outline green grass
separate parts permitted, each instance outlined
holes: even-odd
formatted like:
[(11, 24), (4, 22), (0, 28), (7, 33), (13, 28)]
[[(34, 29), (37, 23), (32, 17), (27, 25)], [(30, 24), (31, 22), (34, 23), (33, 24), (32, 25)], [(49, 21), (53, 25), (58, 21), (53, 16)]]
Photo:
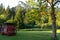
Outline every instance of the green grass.
[[(1, 35), (0, 33), (0, 40), (51, 40), (52, 31), (18, 31), (16, 35), (17, 36), (11, 36)], [(60, 30), (57, 31), (58, 35), (57, 33), (58, 36), (58, 39), (60, 40)]]

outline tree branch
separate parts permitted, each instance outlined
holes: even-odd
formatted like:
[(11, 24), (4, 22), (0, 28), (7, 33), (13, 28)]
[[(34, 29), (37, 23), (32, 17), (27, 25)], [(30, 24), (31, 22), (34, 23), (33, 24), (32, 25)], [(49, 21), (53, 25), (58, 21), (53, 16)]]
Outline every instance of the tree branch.
[(55, 5), (59, 2), (60, 2), (60, 1), (56, 1), (54, 4)]
[(51, 3), (47, 0), (43, 1), (46, 2), (47, 1), (51, 6)]

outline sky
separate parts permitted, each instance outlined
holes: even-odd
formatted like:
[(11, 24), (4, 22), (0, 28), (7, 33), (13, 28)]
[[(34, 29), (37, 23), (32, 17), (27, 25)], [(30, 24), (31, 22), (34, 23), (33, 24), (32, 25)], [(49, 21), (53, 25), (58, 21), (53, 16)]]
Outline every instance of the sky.
[[(6, 9), (9, 4), (10, 8), (13, 7), (17, 6), (18, 2), (21, 1), (25, 2), (27, 0), (0, 0), (0, 5), (2, 2), (4, 6)], [(59, 2), (59, 6), (60, 8), (60, 4)], [(57, 4), (57, 6), (58, 6), (58, 5)]]
[(17, 6), (18, 2), (21, 1), (25, 2), (27, 0), (0, 0), (0, 4), (3, 3), (3, 4), (6, 9), (9, 4), (10, 8), (16, 6)]

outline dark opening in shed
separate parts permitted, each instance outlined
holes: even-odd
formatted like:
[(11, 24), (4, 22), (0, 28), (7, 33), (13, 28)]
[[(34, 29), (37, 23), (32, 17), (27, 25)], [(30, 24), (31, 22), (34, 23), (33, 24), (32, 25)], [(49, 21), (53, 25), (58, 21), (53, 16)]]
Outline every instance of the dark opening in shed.
[(11, 35), (15, 35), (16, 33), (16, 26), (15, 28), (14, 23), (4, 23), (0, 24), (2, 26), (1, 29), (0, 29), (2, 34)]

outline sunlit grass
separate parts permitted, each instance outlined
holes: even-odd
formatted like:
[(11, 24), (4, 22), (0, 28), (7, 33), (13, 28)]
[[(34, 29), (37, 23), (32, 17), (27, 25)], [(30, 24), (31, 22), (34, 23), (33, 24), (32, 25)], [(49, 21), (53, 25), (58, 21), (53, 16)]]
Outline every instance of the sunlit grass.
[(59, 30), (58, 28), (57, 33), (60, 33), (60, 29)]

